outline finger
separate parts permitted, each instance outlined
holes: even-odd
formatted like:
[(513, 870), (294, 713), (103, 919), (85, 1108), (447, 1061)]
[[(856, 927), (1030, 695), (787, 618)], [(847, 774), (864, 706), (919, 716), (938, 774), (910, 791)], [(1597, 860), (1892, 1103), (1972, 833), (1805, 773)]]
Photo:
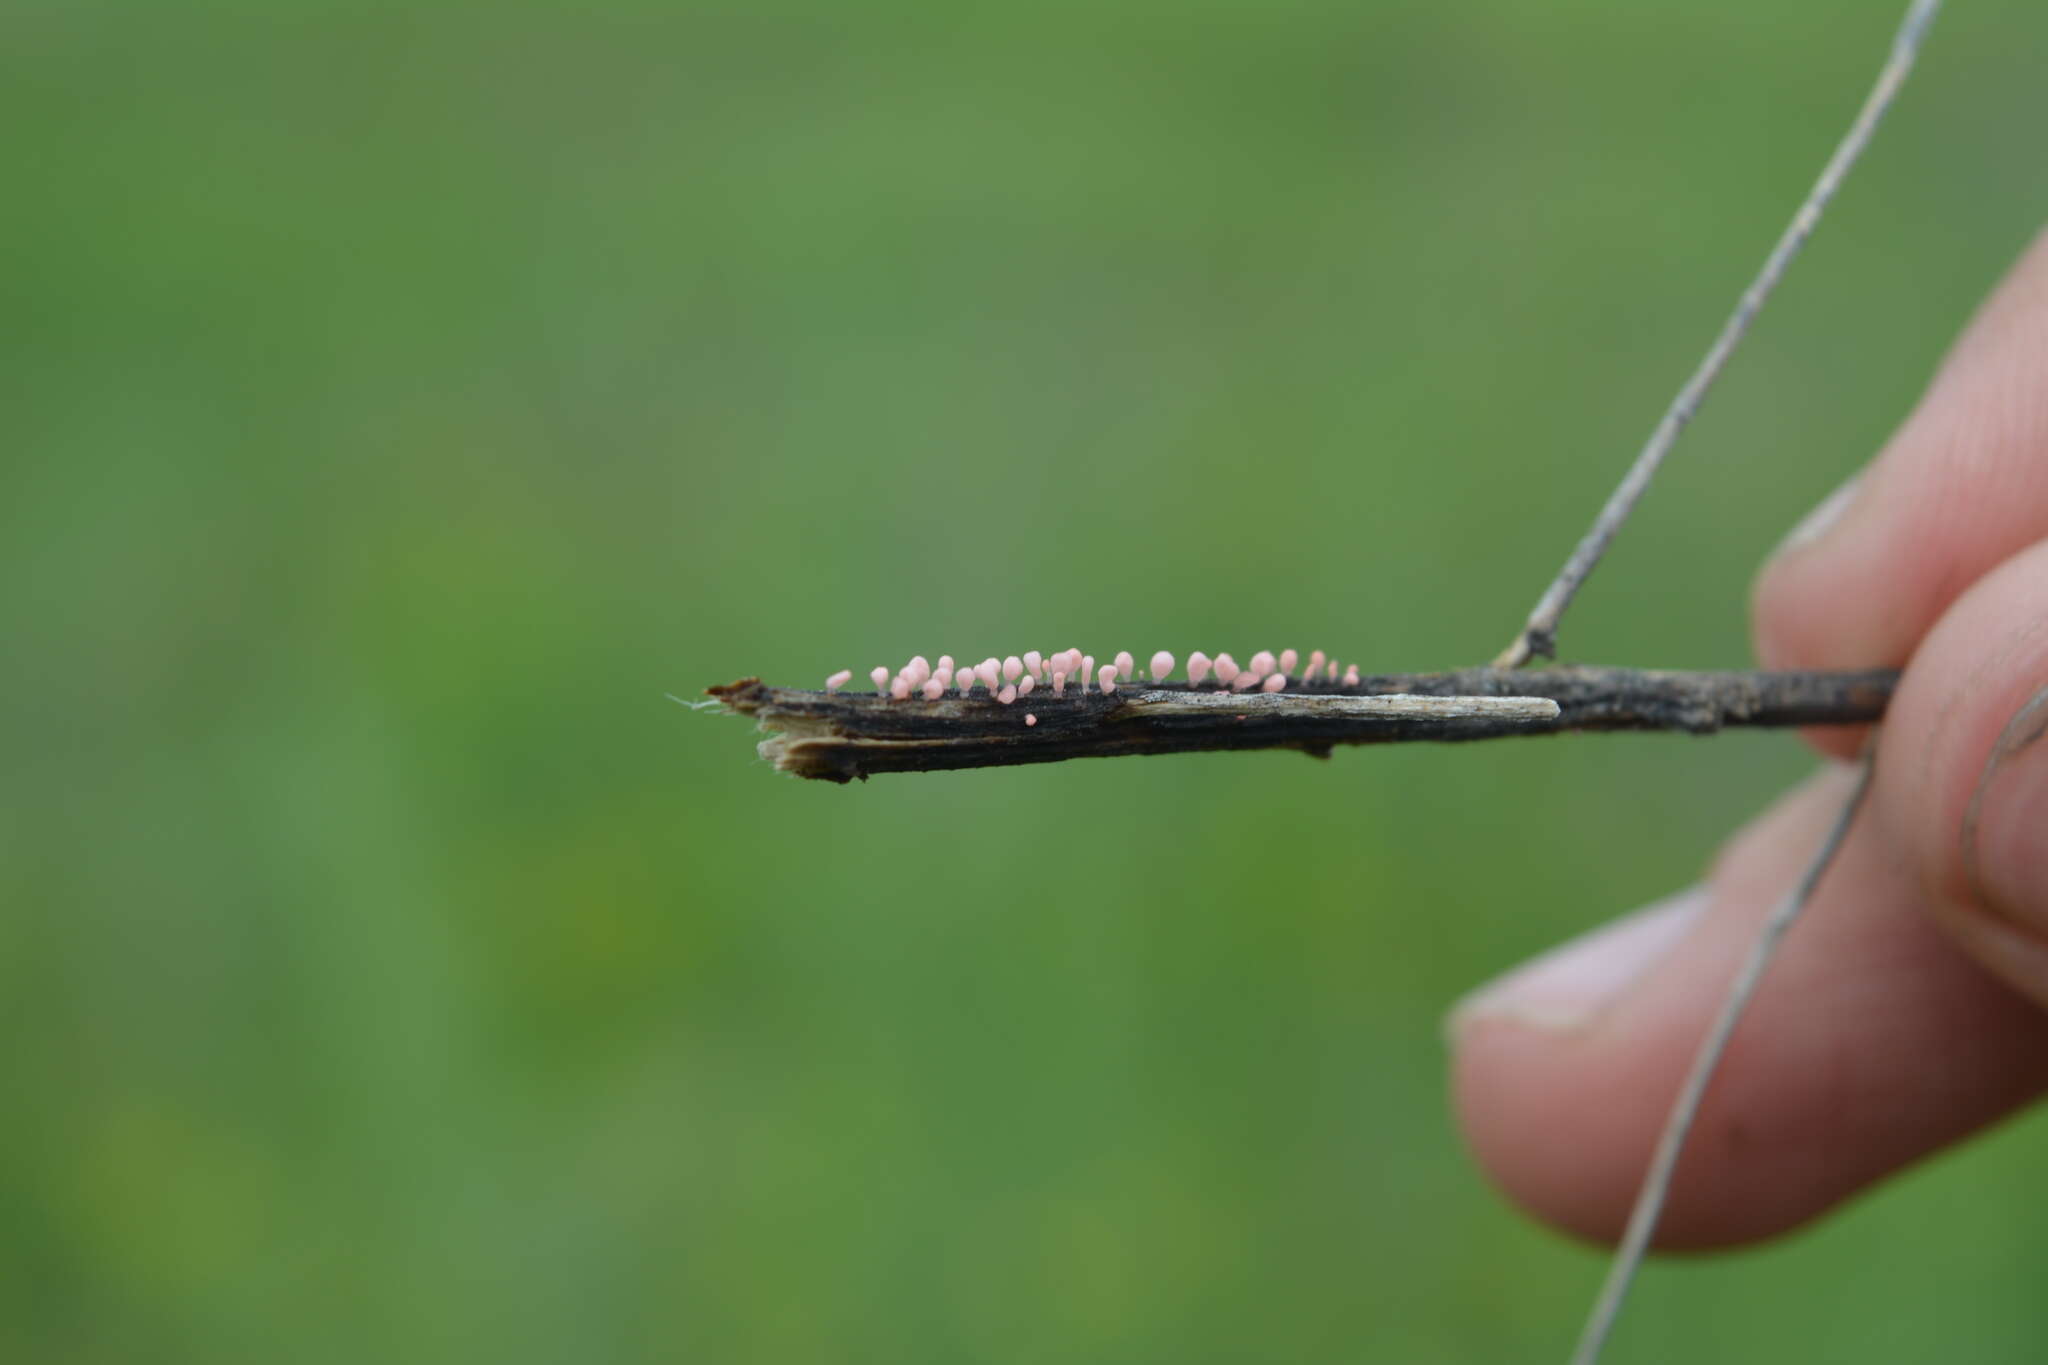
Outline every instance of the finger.
[[(1919, 405), (1871, 466), (1815, 509), (1794, 531), (1758, 576), (1753, 603), (1757, 650), (1767, 667), (1796, 668), (1899, 666), (1957, 597), (1992, 567), (2048, 533), (2048, 232), (2033, 244), (1953, 349)], [(1839, 757), (1855, 752), (1855, 733), (1814, 736)]]
[[(1768, 1237), (1801, 1223), (1886, 1174), (1985, 1125), (2048, 1087), (2048, 1020), (1966, 957), (1936, 929), (1902, 860), (1866, 816), (1853, 830), (1738, 1027), (1679, 1164), (1657, 1243), (1664, 1248), (1706, 1248)], [(1454, 1100), (1469, 1144), (1492, 1177), (1528, 1211), (1579, 1236), (1608, 1242), (1618, 1237), (1681, 1079), (1763, 917), (1799, 876), (1852, 785), (1848, 770), (1833, 770), (1799, 788), (1729, 843), (1706, 885), (1570, 945), (1482, 990), (1452, 1016)]]
[(1930, 634), (1902, 682), (1886, 724), (1872, 807), (1877, 822), (1912, 860), (1921, 889), (1943, 924), (1973, 955), (2017, 988), (2048, 1006), (2048, 540), (2008, 560), (1968, 591)]

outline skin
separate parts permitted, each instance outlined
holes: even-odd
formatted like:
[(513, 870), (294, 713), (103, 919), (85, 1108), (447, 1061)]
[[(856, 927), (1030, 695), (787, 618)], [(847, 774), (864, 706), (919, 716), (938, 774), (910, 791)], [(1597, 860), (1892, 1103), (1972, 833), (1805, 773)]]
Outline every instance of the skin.
[[(1757, 577), (1752, 611), (1760, 663), (1773, 668), (1903, 667), (1868, 805), (1740, 1026), (1679, 1169), (1657, 1245), (1688, 1250), (1755, 1242), (1790, 1230), (1889, 1175), (2030, 1103), (2048, 1088), (2048, 232), (2025, 253), (1952, 350), (1918, 407), (1865, 472), (1797, 529)], [(1452, 1014), (1452, 1091), (1467, 1143), (1489, 1176), (1533, 1215), (1591, 1241), (1617, 1238), (1673, 1093), (1756, 926), (1807, 863), (1848, 790), (1861, 732), (1810, 733), (1824, 766), (1726, 843), (1700, 888), (1667, 907), (1650, 909), (1477, 991)]]

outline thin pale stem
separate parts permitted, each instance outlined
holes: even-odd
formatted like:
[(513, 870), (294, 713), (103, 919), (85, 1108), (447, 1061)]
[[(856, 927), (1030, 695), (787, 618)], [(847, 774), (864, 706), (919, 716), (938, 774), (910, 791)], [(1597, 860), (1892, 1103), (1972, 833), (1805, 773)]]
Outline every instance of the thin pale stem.
[(1560, 619), (1634, 510), (1683, 429), (1691, 421), (1707, 393), (1866, 146), (1910, 72), (1925, 33), (1940, 7), (1940, 0), (1913, 0), (1875, 85), (1848, 132), (1695, 372), (1682, 388), (1590, 528), (1538, 602), (1514, 642), (1495, 659), (1496, 667), (1518, 668), (1534, 657), (1554, 658)]
[(1571, 1361), (1573, 1365), (1596, 1365), (1651, 1241), (1665, 1205), (1675, 1170), (1703, 1100), (1733, 1033), (1786, 934), (1810, 902), (1814, 890), (1840, 848), (1868, 791), (1875, 764), (1874, 745), (1865, 755), (1857, 783), (1823, 843), (1797, 883), (1766, 920), (1729, 989), (1719, 1013), (1702, 1042), (1668, 1117), (1622, 1238)]

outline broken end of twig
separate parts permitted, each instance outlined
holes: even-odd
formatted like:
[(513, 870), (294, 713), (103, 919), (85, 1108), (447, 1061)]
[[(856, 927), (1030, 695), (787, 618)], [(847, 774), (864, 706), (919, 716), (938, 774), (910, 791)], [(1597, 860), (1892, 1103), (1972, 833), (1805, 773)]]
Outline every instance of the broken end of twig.
[(705, 689), (706, 695), (742, 714), (749, 714), (748, 705), (758, 699), (766, 690), (758, 677), (747, 677), (728, 684), (710, 686)]
[(798, 777), (844, 784), (886, 772), (942, 771), (973, 767), (1008, 766), (1090, 756), (1099, 748), (1093, 735), (1104, 714), (1115, 711), (1121, 699), (1074, 690), (1065, 700), (1039, 697), (1030, 704), (1004, 704), (990, 698), (897, 699), (870, 693), (832, 693), (766, 686), (756, 677), (706, 689), (733, 714), (755, 718), (763, 737), (756, 752), (779, 771)]
[(706, 694), (732, 714), (757, 719), (759, 729), (766, 737), (757, 744), (757, 753), (779, 771), (797, 776), (843, 784), (867, 775), (856, 767), (832, 761), (839, 737), (830, 725), (807, 717), (798, 709), (776, 703), (775, 690), (765, 686), (757, 676), (706, 688)]

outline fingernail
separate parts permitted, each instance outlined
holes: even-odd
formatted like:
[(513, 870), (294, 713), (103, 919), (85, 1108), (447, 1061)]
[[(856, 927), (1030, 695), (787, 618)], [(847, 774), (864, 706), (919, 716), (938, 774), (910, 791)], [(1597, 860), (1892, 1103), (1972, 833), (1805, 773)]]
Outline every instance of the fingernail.
[(1705, 886), (1694, 886), (1635, 912), (1535, 958), (1465, 997), (1450, 1013), (1446, 1030), (1454, 1039), (1477, 1022), (1505, 1022), (1549, 1032), (1568, 1033), (1582, 1030), (1682, 939), (1709, 902), (1710, 894)]
[(1966, 813), (1964, 846), (1969, 872), (1985, 903), (2037, 937), (2048, 935), (2048, 686), (2024, 703), (2000, 732)]
[(1774, 558), (1808, 547), (1817, 542), (1839, 521), (1857, 493), (1862, 478), (1860, 474), (1850, 478), (1807, 514), (1783, 539), (1774, 553)]

